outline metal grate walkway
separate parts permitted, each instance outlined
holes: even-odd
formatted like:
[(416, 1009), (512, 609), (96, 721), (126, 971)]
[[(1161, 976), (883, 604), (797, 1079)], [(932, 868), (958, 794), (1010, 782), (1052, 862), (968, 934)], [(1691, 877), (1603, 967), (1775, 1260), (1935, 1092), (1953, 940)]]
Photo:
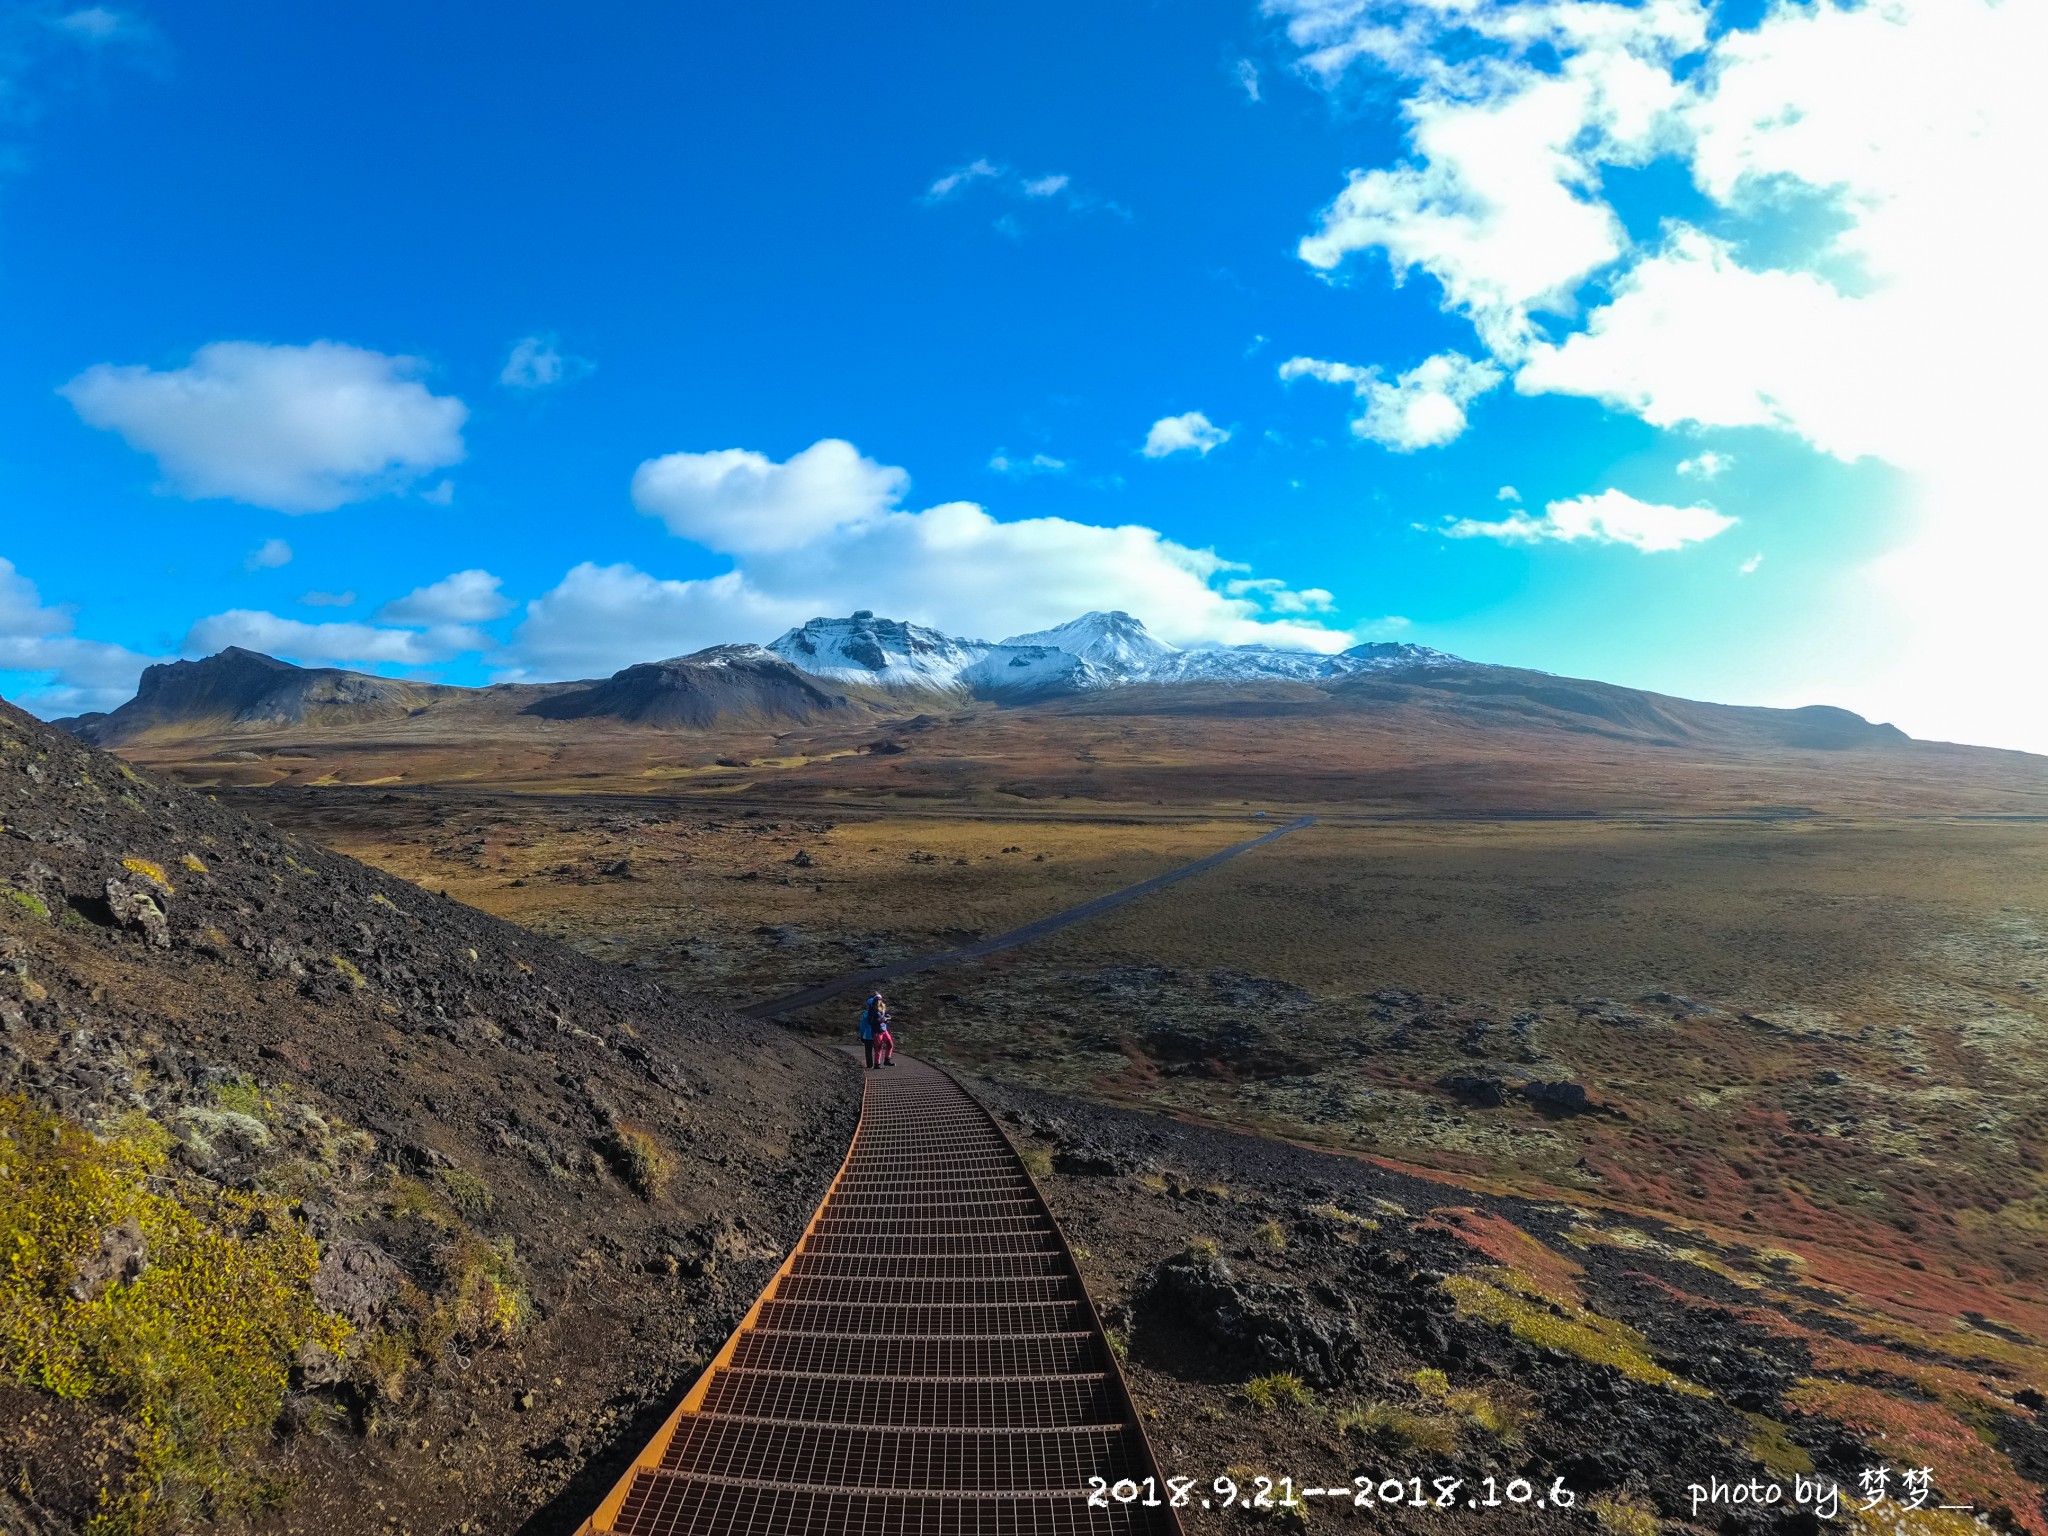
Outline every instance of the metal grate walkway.
[(578, 1535), (661, 1536), (1177, 1536), (1172, 1510), (1135, 1503), (1089, 1506), (1091, 1482), (1156, 1477), (1150, 1449), (1067, 1246), (1019, 1159), (987, 1113), (941, 1071), (900, 1056), (895, 1067), (868, 1072), (862, 1115), (848, 1158), (795, 1250), (681, 1405)]

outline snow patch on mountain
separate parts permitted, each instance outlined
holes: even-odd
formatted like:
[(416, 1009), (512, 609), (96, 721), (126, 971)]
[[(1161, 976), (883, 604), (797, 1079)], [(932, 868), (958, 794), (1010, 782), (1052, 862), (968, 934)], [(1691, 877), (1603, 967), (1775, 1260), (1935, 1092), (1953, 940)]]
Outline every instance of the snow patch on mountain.
[(1103, 669), (1082, 656), (1048, 645), (1023, 645), (1007, 642), (991, 648), (985, 656), (960, 673), (960, 683), (978, 695), (992, 695), (1079, 691), (1108, 686), (1113, 680)]

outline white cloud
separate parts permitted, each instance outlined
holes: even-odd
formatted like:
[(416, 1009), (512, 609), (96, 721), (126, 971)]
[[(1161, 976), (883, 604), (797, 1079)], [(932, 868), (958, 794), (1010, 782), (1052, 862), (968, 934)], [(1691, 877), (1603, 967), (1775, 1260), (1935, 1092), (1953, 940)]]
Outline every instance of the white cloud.
[(1230, 439), (1231, 431), (1215, 426), (1201, 411), (1190, 411), (1177, 416), (1159, 418), (1150, 428), (1141, 450), (1145, 457), (1160, 458), (1179, 452), (1191, 450), (1204, 457)]
[(247, 555), (244, 560), (245, 569), (251, 570), (279, 568), (291, 562), (294, 556), (292, 548), (286, 540), (273, 537), (266, 540)]
[(1445, 444), (1460, 436), (1467, 425), (1466, 407), (1480, 395), (1497, 386), (1506, 376), (1498, 366), (1451, 352), (1434, 355), (1389, 382), (1378, 367), (1343, 364), (1305, 357), (1290, 358), (1278, 371), (1283, 381), (1305, 376), (1351, 388), (1364, 405), (1364, 411), (1350, 423), (1353, 433), (1403, 453)]
[[(1598, 163), (1639, 164), (1658, 146), (1663, 119), (1679, 97), (1668, 66), (1702, 39), (1705, 13), (1683, 0), (1656, 0), (1633, 25), (1612, 20), (1618, 6), (1560, 0), (1525, 7), (1494, 4), (1333, 6), (1321, 0), (1269, 0), (1268, 9), (1291, 16), (1290, 33), (1313, 48), (1310, 66), (1334, 81), (1355, 58), (1371, 57), (1415, 83), (1402, 108), (1413, 157), (1396, 165), (1352, 172), (1346, 187), (1322, 213), (1320, 228), (1300, 243), (1301, 259), (1327, 272), (1357, 251), (1380, 250), (1399, 278), (1418, 268), (1435, 278), (1449, 307), (1469, 317), (1492, 350), (1509, 353), (1530, 340), (1532, 310), (1567, 312), (1578, 285), (1622, 254), (1627, 236), (1619, 217), (1599, 196)], [(1554, 72), (1526, 61), (1525, 52), (1540, 45), (1563, 54)], [(1467, 33), (1467, 46), (1457, 52), (1432, 46), (1431, 30)]]
[(538, 390), (573, 381), (593, 371), (595, 365), (588, 360), (562, 354), (555, 336), (538, 334), (525, 337), (514, 343), (499, 376), (499, 382), (506, 387), (524, 391)]
[[(1594, 0), (1264, 0), (1285, 22), (1308, 72), (1339, 89), (1355, 64), (1392, 76), (1403, 96), (1409, 155), (1397, 164), (1356, 172), (1301, 250), (1312, 266), (1332, 272), (1354, 252), (1381, 251), (1398, 274), (1425, 271), (1524, 391), (1581, 394), (1664, 427), (1774, 429), (1841, 459), (1876, 458), (1912, 476), (1918, 527), (1903, 545), (1841, 588), (1844, 619), (1882, 608), (1862, 644), (1834, 646), (1796, 685), (1859, 705), (1920, 732), (2048, 748), (2048, 701), (2036, 684), (2035, 574), (2048, 563), (2048, 530), (2034, 476), (2032, 445), (2048, 412), (2048, 306), (2039, 302), (2037, 169), (2048, 120), (2038, 61), (2048, 56), (2048, 8), (1990, 0), (1776, 1), (1741, 25), (1692, 0), (1623, 5)], [(1634, 209), (1631, 240), (1609, 200), (1610, 172), (1662, 157), (1692, 177), (1692, 193)], [(1962, 647), (1977, 659), (1963, 678), (1945, 660)]]
[(1258, 596), (1274, 613), (1294, 615), (1328, 612), (1334, 607), (1334, 594), (1322, 588), (1289, 589), (1284, 581), (1274, 578), (1239, 578), (1223, 582), (1223, 591), (1230, 597)]
[[(603, 676), (638, 662), (684, 654), (712, 645), (744, 639), (764, 640), (812, 614), (797, 612), (805, 605), (759, 592), (737, 571), (692, 581), (657, 578), (624, 563), (604, 567), (587, 561), (570, 570), (555, 588), (531, 602), (512, 647), (520, 665), (509, 675), (548, 678)], [(814, 605), (820, 613), (833, 605), (822, 601)]]
[(985, 158), (978, 159), (944, 174), (934, 180), (929, 187), (926, 195), (929, 200), (940, 201), (947, 199), (976, 182), (998, 178), (1008, 174)]
[(1503, 502), (1520, 502), (1522, 498), (1516, 487), (1509, 485), (1502, 485), (1496, 493), (1496, 500)]
[(483, 569), (462, 570), (384, 605), (377, 613), (379, 622), (401, 625), (457, 625), (483, 623), (497, 618), (509, 611), (512, 604), (500, 593), (501, 579)]
[(1705, 505), (1682, 507), (1644, 502), (1611, 488), (1602, 492), (1548, 503), (1541, 519), (1518, 508), (1500, 520), (1457, 519), (1436, 530), (1449, 538), (1487, 538), (1507, 543), (1580, 542), (1629, 545), (1644, 553), (1668, 552), (1715, 537), (1738, 522)]
[(1711, 450), (1703, 450), (1698, 454), (1681, 460), (1676, 467), (1676, 472), (1682, 476), (1707, 480), (1715, 479), (1733, 465), (1734, 457)]
[(1739, 574), (1746, 575), (1753, 574), (1761, 565), (1764, 561), (1764, 556), (1760, 551), (1745, 560), (1738, 567)]
[(521, 675), (594, 675), (634, 662), (740, 639), (763, 639), (811, 617), (865, 608), (972, 637), (993, 638), (1047, 627), (1092, 609), (1130, 610), (1172, 642), (1279, 643), (1332, 651), (1350, 642), (1347, 634), (1293, 615), (1333, 602), (1320, 588), (1294, 593), (1277, 583), (1233, 593), (1219, 584), (1240, 578), (1244, 569), (1212, 551), (1190, 548), (1142, 526), (1104, 527), (1054, 517), (1001, 521), (972, 503), (953, 502), (914, 512), (900, 509), (908, 477), (860, 456), (849, 444), (828, 439), (780, 464), (741, 450), (667, 456), (641, 467), (688, 465), (688, 473), (651, 476), (662, 488), (679, 479), (684, 489), (672, 529), (736, 560), (734, 570), (695, 580), (665, 580), (628, 565), (579, 564), (554, 590), (533, 601), (512, 647)]
[(468, 412), (460, 399), (432, 395), (418, 379), (424, 366), (416, 360), (325, 341), (299, 346), (219, 341), (198, 349), (188, 367), (167, 371), (102, 363), (79, 374), (60, 389), (88, 425), (118, 432), (131, 446), (157, 458), (166, 491), (190, 499), (222, 497), (288, 512), (320, 511), (400, 490), (428, 471), (458, 462), (465, 454), (460, 431)]
[(1249, 101), (1256, 103), (1262, 100), (1262, 91), (1260, 73), (1255, 62), (1247, 58), (1240, 58), (1236, 63), (1234, 73), (1239, 86)]
[(188, 656), (210, 655), (228, 646), (238, 646), (304, 664), (356, 666), (381, 664), (424, 665), (487, 648), (490, 637), (464, 625), (438, 625), (425, 630), (382, 627), (358, 622), (308, 622), (286, 618), (264, 611), (237, 609), (201, 618), (188, 632), (180, 648)]
[(1028, 458), (1014, 458), (999, 450), (989, 461), (989, 468), (1000, 474), (1015, 478), (1027, 478), (1035, 475), (1064, 473), (1069, 467), (1066, 461), (1041, 453), (1034, 453)]
[(1279, 367), (1279, 376), (1284, 382), (1307, 376), (1325, 383), (1359, 389), (1381, 377), (1381, 370), (1375, 366), (1361, 366), (1296, 355)]
[(728, 553), (793, 550), (836, 531), (873, 522), (894, 506), (909, 486), (906, 472), (865, 459), (849, 442), (826, 438), (779, 464), (752, 450), (731, 449), (702, 453), (676, 453), (641, 463), (632, 479), (632, 497), (639, 510), (661, 518), (673, 534)]
[[(1128, 209), (1076, 186), (1070, 174), (1056, 171), (1039, 174), (1021, 173), (1009, 166), (982, 157), (944, 173), (931, 183), (924, 196), (925, 203), (935, 204), (958, 200), (978, 188), (985, 188), (1002, 197), (1029, 203), (1051, 203), (1076, 213), (1102, 211), (1128, 219)], [(1006, 213), (994, 220), (996, 229), (1012, 238), (1022, 238), (1024, 227), (1013, 214)]]
[(83, 639), (73, 633), (74, 621), (69, 609), (43, 606), (37, 587), (6, 558), (0, 558), (0, 673), (28, 674), (24, 685), (13, 691), (16, 702), (44, 716), (112, 709), (132, 695), (141, 670), (155, 659), (113, 643)]
[(419, 500), (433, 505), (442, 506), (452, 505), (455, 493), (455, 486), (452, 480), (444, 479), (433, 486), (418, 493)]
[(126, 26), (133, 26), (132, 20), (111, 8), (95, 5), (66, 13), (56, 18), (53, 24), (73, 35), (96, 42), (108, 40), (120, 34)]
[(1273, 594), (1270, 600), (1274, 611), (1282, 613), (1330, 612), (1335, 606), (1335, 596), (1329, 590), (1320, 588), (1305, 588), (1291, 592), (1283, 590)]
[(1813, 273), (1744, 267), (1727, 241), (1685, 229), (1614, 281), (1611, 301), (1592, 312), (1585, 327), (1559, 342), (1532, 345), (1515, 379), (1518, 391), (1587, 395), (1636, 414), (1656, 426), (1771, 427), (1793, 431), (1824, 452), (1846, 459), (1908, 447), (1918, 428), (1901, 419), (1900, 401), (1912, 395), (1896, 386), (1896, 337), (1857, 300)]
[(337, 593), (318, 590), (309, 590), (301, 595), (299, 602), (304, 606), (339, 608), (353, 606), (357, 599), (357, 594), (352, 590)]

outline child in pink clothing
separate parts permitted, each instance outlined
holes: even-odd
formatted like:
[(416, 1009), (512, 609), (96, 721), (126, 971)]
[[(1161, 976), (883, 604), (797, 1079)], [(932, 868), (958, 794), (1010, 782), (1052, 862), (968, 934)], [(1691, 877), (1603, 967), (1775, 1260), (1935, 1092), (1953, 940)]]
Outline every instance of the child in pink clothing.
[(867, 1066), (870, 1070), (893, 1064), (893, 1037), (890, 1031), (890, 1018), (886, 1002), (878, 992), (871, 995), (863, 1007), (860, 1022), (860, 1036), (863, 1042)]

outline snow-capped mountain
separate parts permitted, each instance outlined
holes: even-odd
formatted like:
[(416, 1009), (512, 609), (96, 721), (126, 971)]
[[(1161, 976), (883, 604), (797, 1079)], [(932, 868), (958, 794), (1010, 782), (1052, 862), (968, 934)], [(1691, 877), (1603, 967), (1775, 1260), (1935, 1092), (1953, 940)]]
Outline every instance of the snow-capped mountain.
[(1360, 644), (1341, 653), (1359, 665), (1353, 670), (1364, 670), (1455, 665), (1466, 665), (1463, 658), (1427, 647), (1404, 642), (1374, 641)]
[(767, 649), (804, 672), (839, 681), (895, 688), (914, 687), (945, 690), (960, 688), (960, 674), (994, 649), (988, 642), (954, 638), (927, 627), (876, 617), (871, 611), (861, 610), (844, 619), (814, 618), (771, 641)]
[(771, 642), (767, 649), (806, 673), (845, 682), (993, 696), (1085, 691), (1118, 686), (1188, 682), (1321, 681), (1369, 671), (1457, 664), (1459, 659), (1425, 647), (1391, 642), (1368, 642), (1337, 655), (1259, 645), (1178, 648), (1151, 635), (1142, 622), (1125, 612), (1093, 612), (1051, 629), (1013, 636), (999, 643), (953, 637), (926, 627), (877, 617), (864, 609), (844, 619), (814, 618)]
[(1180, 654), (1179, 649), (1152, 636), (1141, 621), (1122, 611), (1094, 612), (1051, 629), (1014, 636), (1001, 643), (1006, 647), (1048, 648), (1073, 655), (1121, 678), (1146, 672)]

